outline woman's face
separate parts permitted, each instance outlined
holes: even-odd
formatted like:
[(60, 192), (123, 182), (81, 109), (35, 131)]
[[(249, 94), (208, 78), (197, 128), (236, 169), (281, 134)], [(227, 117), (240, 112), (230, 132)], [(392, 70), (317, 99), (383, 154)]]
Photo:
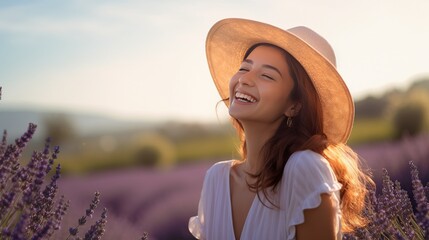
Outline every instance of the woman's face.
[(231, 116), (237, 119), (241, 122), (247, 121), (273, 123), (282, 120), (285, 116), (294, 116), (294, 102), (290, 100), (290, 95), (294, 86), (285, 57), (281, 50), (274, 47), (261, 45), (255, 48), (243, 62), (235, 75), (231, 78), (229, 86), (230, 92), (230, 103), (229, 112)]

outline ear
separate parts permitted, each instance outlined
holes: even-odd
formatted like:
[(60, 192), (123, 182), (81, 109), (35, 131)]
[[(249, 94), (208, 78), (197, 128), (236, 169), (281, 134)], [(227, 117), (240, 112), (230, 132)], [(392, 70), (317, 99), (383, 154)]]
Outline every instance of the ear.
[(285, 112), (284, 113), (285, 116), (288, 117), (292, 117), (296, 116), (299, 112), (302, 106), (300, 103), (295, 103), (293, 104), (287, 108)]

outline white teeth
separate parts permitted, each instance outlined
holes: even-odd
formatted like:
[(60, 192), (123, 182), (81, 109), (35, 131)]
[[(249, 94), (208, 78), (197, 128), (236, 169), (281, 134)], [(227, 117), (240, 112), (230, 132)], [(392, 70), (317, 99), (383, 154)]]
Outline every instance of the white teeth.
[(256, 99), (255, 99), (251, 96), (238, 92), (236, 92), (235, 97), (240, 100), (243, 100), (248, 102), (252, 102), (252, 103), (256, 102)]

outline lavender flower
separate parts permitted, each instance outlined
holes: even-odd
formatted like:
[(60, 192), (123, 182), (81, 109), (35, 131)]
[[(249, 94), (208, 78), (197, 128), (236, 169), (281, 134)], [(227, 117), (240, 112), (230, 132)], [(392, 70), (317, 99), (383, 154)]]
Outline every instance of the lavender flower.
[(369, 221), (368, 225), (363, 228), (359, 229), (352, 233), (345, 234), (344, 239), (422, 239), (427, 239), (429, 213), (428, 215), (428, 199), (426, 196), (425, 190), (418, 176), (418, 171), (414, 164), (410, 162), (413, 185), (414, 200), (417, 204), (416, 212), (414, 212), (408, 193), (402, 189), (398, 181), (393, 183), (388, 174), (387, 170), (383, 169), (383, 182), (381, 194), (377, 197), (375, 189), (370, 188), (367, 204), (364, 214)]
[(394, 184), (391, 180), (386, 169), (383, 169), (383, 176), (382, 174), (383, 179), (382, 194), (380, 195), (378, 200), (379, 208), (382, 209), (388, 219), (390, 219), (394, 216), (396, 212), (395, 211), (398, 207), (394, 205), (397, 203), (396, 198), (395, 194), (394, 193)]
[(61, 196), (58, 204), (54, 214), (54, 224), (53, 229), (55, 230), (59, 230), (61, 222), (69, 207), (70, 203), (69, 201), (65, 201), (64, 196)]
[(429, 182), (428, 182), (425, 187), (426, 198), (429, 199)]
[(23, 240), (25, 239), (25, 227), (28, 220), (28, 215), (24, 213), (24, 214), (21, 215), (18, 222), (15, 226), (11, 234), (12, 239)]
[(90, 240), (101, 239), (105, 231), (105, 225), (107, 222), (107, 210), (108, 209), (104, 208), (100, 218), (95, 224), (91, 226), (89, 230), (85, 235), (85, 240)]
[(420, 180), (418, 175), (418, 171), (415, 165), (411, 162), (410, 161), (413, 192), (414, 198), (416, 202), (417, 207), (416, 208), (416, 219), (418, 220), (419, 224), (419, 225), (422, 229), (424, 234), (429, 233), (429, 204), (428, 199), (425, 192), (424, 187)]
[(413, 218), (413, 214), (411, 201), (408, 195), (407, 191), (403, 190), (400, 185), (399, 181), (395, 181), (395, 193), (397, 204), (396, 203), (397, 209), (396, 207), (395, 211), (397, 214), (395, 218), (397, 222), (399, 230), (401, 231), (402, 235), (407, 236), (408, 239), (413, 239), (415, 235), (413, 230), (412, 232), (413, 227), (412, 225), (414, 220)]
[(48, 236), (51, 228), (52, 230), (53, 226), (53, 223), (51, 219), (42, 227), (41, 227), (39, 231), (37, 231), (31, 239), (34, 240), (46, 239)]
[(3, 193), (3, 195), (0, 200), (0, 219), (4, 219), (3, 218), (6, 214), (9, 208), (10, 207), (15, 196), (15, 192), (10, 192), (6, 193)]
[[(87, 210), (86, 208), (85, 215), (78, 219), (78, 222), (77, 226), (69, 228), (69, 236), (66, 238), (68, 239), (72, 237), (73, 236), (77, 236), (77, 235), (79, 232), (79, 227), (83, 225), (87, 222), (87, 217), (92, 218), (92, 215), (97, 207), (100, 201), (100, 194), (99, 192), (95, 192), (94, 197), (88, 209)], [(105, 218), (107, 218), (107, 210), (106, 208), (104, 212), (103, 210), (102, 218), (105, 222)], [(86, 233), (91, 235), (91, 236), (95, 233)], [(92, 230), (91, 229), (88, 231), (95, 231), (94, 229)]]
[(53, 162), (42, 152), (34, 151), (31, 159), (26, 166), (21, 166), (19, 159), (25, 147), (31, 139), (35, 131), (37, 126), (33, 124), (29, 124), (27, 131), (19, 138), (15, 140), (15, 144), (7, 145), (5, 130), (1, 144), (1, 152), (0, 159), (1, 165), (0, 172), (1, 184), (0, 213), (1, 239), (7, 239), (7, 237), (14, 239), (28, 239), (31, 235), (33, 239), (44, 238), (50, 235), (54, 220), (51, 218), (55, 204), (55, 193), (57, 176), (59, 173), (59, 168), (51, 183), (45, 187), (51, 191), (40, 192), (45, 177), (48, 172), (47, 170)]

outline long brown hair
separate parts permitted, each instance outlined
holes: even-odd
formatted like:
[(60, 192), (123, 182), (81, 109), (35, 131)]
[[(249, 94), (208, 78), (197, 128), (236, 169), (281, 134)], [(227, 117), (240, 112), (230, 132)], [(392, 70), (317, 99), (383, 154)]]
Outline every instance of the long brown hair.
[[(267, 191), (270, 189), (274, 192), (282, 178), (284, 168), (289, 158), (294, 152), (308, 149), (318, 153), (325, 157), (330, 164), (335, 173), (338, 180), (343, 186), (340, 192), (341, 199), (342, 221), (342, 231), (349, 232), (366, 224), (366, 220), (362, 214), (367, 193), (366, 185), (372, 182), (371, 178), (361, 170), (358, 156), (345, 144), (331, 144), (323, 131), (323, 119), (322, 106), (318, 95), (308, 75), (305, 70), (297, 60), (286, 51), (274, 45), (267, 43), (259, 43), (248, 49), (244, 57), (244, 59), (257, 47), (263, 45), (273, 47), (281, 50), (290, 69), (290, 74), (294, 82), (294, 87), (291, 93), (291, 100), (301, 104), (301, 108), (298, 114), (293, 117), (292, 126), (288, 128), (285, 117), (275, 133), (265, 144), (261, 151), (261, 156), (264, 160), (261, 170), (255, 174), (247, 173), (256, 180), (253, 184), (248, 184), (250, 189), (258, 193), (260, 189), (265, 197), (273, 206), (277, 207), (270, 199)], [(245, 135), (243, 127), (237, 119), (232, 118), (233, 123), (241, 140), (240, 153), (243, 160), (247, 157), (247, 153)]]

